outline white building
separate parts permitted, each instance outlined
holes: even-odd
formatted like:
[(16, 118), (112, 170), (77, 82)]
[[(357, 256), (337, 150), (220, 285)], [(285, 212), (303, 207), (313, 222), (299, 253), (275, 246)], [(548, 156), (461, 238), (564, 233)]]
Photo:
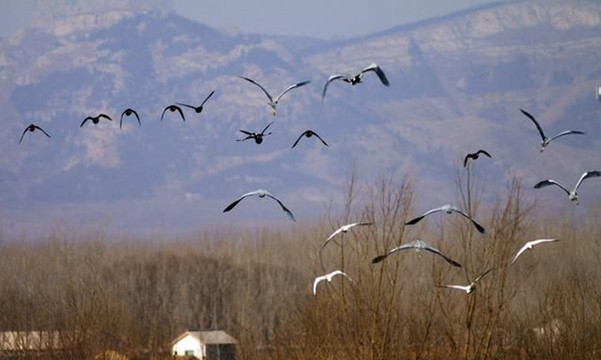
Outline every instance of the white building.
[(192, 356), (198, 359), (205, 360), (235, 360), (235, 352), (236, 340), (232, 337), (223, 331), (186, 331), (178, 336), (172, 343), (172, 354), (175, 356)]

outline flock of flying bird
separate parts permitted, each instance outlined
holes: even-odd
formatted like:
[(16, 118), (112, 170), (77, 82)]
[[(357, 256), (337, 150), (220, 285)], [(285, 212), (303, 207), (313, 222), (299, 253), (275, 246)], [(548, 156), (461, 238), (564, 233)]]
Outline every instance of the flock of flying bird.
[[(323, 101), (330, 83), (336, 80), (340, 80), (351, 85), (356, 85), (362, 82), (363, 76), (370, 72), (375, 73), (383, 85), (389, 86), (389, 82), (383, 70), (376, 63), (372, 63), (362, 70), (352, 74), (335, 74), (330, 76), (323, 87), (322, 96)], [(420, 240), (416, 240), (393, 248), (384, 253), (372, 259), (372, 265), (385, 260), (388, 256), (403, 250), (413, 250), (419, 253), (424, 250), (432, 253), (441, 257), (451, 265), (455, 267), (463, 267), (460, 263), (452, 259), (434, 247)], [(591, 170), (583, 173), (571, 191), (557, 181), (550, 179), (541, 181), (533, 187), (537, 189), (552, 185), (556, 185), (564, 191), (572, 202), (578, 204), (578, 189), (585, 179), (601, 176), (601, 170)], [(467, 213), (450, 204), (446, 204), (428, 211), (407, 222), (406, 225), (414, 225), (429, 215), (440, 212), (448, 214), (457, 213), (470, 221), (479, 233), (485, 234), (485, 229)], [(290, 91), (310, 83), (310, 81), (303, 81), (289, 86), (274, 98), (264, 87), (250, 77), (238, 76), (243, 80), (247, 81), (261, 89), (268, 99), (273, 116), (275, 116), (279, 102), (284, 95)], [(263, 188), (244, 194), (227, 206), (222, 212), (229, 212), (243, 200), (251, 196), (266, 197), (275, 200), (292, 221), (296, 221), (293, 213), (286, 207), (282, 201)], [(563, 131), (551, 137), (546, 136), (541, 126), (533, 115), (520, 108), (523, 114), (533, 122), (541, 137), (541, 154), (553, 140), (568, 135), (584, 135), (584, 131), (570, 130)], [(192, 109), (198, 114), (202, 113), (205, 103), (215, 94), (214, 90), (197, 106), (181, 103), (177, 103), (166, 106), (163, 110), (160, 120), (162, 121), (166, 113), (176, 111), (184, 122), (185, 116), (182, 107)], [(439, 287), (462, 290), (469, 294), (474, 291), (478, 282), (494, 269), (490, 268), (477, 275), (468, 285), (443, 285)], [(264, 137), (273, 133), (267, 131), (273, 123), (273, 120), (260, 132), (254, 132), (240, 129), (240, 133), (246, 136), (236, 141), (243, 141), (253, 139), (256, 144), (261, 144)], [(352, 227), (373, 225), (373, 222), (357, 222), (342, 226), (331, 234), (322, 245), (321, 250), (339, 234), (347, 233)], [(518, 251), (511, 261), (512, 265), (522, 253), (540, 244), (559, 241), (555, 238), (528, 241)], [(321, 276), (316, 277), (313, 284), (313, 291), (315, 295), (319, 283), (324, 280), (331, 281), (334, 276), (341, 275), (352, 281), (348, 275), (339, 269)], [(101, 113), (96, 116), (88, 116), (80, 123), (81, 128), (89, 121), (96, 126), (102, 119), (113, 121), (109, 115)], [(467, 167), (469, 161), (478, 159), (482, 155), (493, 158), (486, 150), (481, 149), (475, 152), (467, 154), (464, 159), (463, 166)], [(307, 138), (317, 137), (325, 147), (329, 145), (317, 133), (309, 129), (302, 133), (296, 140), (291, 148), (295, 147), (303, 136)], [(30, 124), (23, 131), (19, 140), (19, 145), (27, 132), (39, 131), (49, 138), (52, 138), (46, 131), (36, 124)], [(141, 121), (139, 115), (134, 109), (128, 108), (121, 113), (120, 124), (121, 129), (124, 118), (134, 116), (141, 127)]]

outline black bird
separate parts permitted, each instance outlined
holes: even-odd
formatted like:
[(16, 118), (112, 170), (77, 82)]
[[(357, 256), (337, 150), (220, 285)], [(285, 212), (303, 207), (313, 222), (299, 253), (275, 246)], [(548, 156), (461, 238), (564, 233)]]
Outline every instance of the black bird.
[(19, 145), (21, 143), (24, 136), (28, 131), (31, 132), (36, 131), (34, 130), (39, 130), (49, 138), (51, 138), (51, 136), (45, 131), (40, 127), (34, 124), (30, 124), (30, 125), (26, 127), (21, 136), (19, 141)]
[(103, 113), (101, 113), (94, 117), (89, 116), (84, 119), (80, 125), (80, 127), (84, 127), (83, 126), (89, 119), (94, 125), (98, 124), (101, 118), (104, 118), (110, 121), (112, 121), (112, 118), (109, 116)]
[(248, 81), (257, 86), (265, 93), (269, 100), (268, 104), (272, 109), (272, 115), (275, 116), (276, 114), (277, 106), (280, 98), (289, 91), (296, 88), (303, 86), (311, 82), (309, 81), (305, 81), (291, 85), (283, 91), (274, 99), (260, 84), (253, 80), (247, 77), (239, 76), (241, 78)]
[(389, 82), (385, 74), (378, 64), (372, 62), (371, 64), (359, 72), (354, 74), (335, 74), (330, 76), (324, 86), (322, 94), (322, 102), (325, 96), (328, 86), (332, 81), (337, 80), (341, 80), (350, 84), (350, 85), (354, 85), (358, 84), (362, 82), (362, 78), (365, 73), (369, 71), (374, 71), (377, 75), (383, 85), (389, 86)]
[(307, 130), (301, 134), (294, 143), (291, 148), (292, 149), (296, 146), (302, 137), (304, 136), (308, 138), (315, 136), (326, 146), (328, 146), (328, 145), (318, 134), (311, 130)]
[(122, 112), (120, 122), (120, 128), (122, 128), (122, 123), (124, 115), (125, 116), (129, 117), (130, 116), (133, 114), (136, 118), (139, 124), (139, 126), (141, 126), (141, 122), (138, 113), (134, 110), (130, 108), (128, 108)]
[(263, 137), (272, 134), (272, 132), (266, 133), (264, 132), (272, 125), (273, 121), (267, 125), (260, 133), (256, 133), (243, 130), (238, 130), (241, 132), (246, 135), (247, 135), (245, 138), (241, 139), (237, 139), (237, 141), (244, 141), (250, 139), (254, 139), (256, 144), (261, 144), (263, 141)]
[(178, 105), (187, 107), (193, 109), (198, 114), (199, 114), (203, 111), (203, 107), (204, 105), (215, 92), (215, 90), (213, 90), (204, 100), (199, 106), (195, 106), (182, 103), (177, 103)]
[(540, 152), (542, 153), (552, 140), (570, 134), (575, 134), (584, 135), (584, 132), (577, 130), (569, 130), (561, 132), (549, 138), (545, 135), (542, 128), (533, 116), (521, 108), (520, 111), (534, 123), (540, 134), (541, 138), (541, 148)]
[(464, 161), (464, 167), (466, 167), (468, 162), (468, 159), (472, 159), (474, 160), (478, 159), (480, 154), (482, 154), (490, 158), (492, 158), (490, 154), (486, 151), (481, 149), (474, 153), (469, 153), (465, 156)]
[(162, 121), (166, 111), (174, 112), (177, 111), (180, 115), (183, 121), (185, 121), (185, 118), (182, 110), (179, 106), (175, 105), (170, 105), (166, 107), (165, 108), (162, 113), (161, 117), (161, 121)]

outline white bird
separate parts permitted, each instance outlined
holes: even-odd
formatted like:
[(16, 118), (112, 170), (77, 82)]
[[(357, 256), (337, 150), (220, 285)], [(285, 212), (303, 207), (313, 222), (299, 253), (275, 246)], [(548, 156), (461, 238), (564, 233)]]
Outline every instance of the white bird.
[(584, 180), (588, 178), (597, 177), (601, 176), (601, 171), (597, 170), (591, 170), (593, 171), (588, 171), (582, 174), (580, 178), (572, 191), (569, 190), (564, 186), (555, 180), (549, 179), (541, 181), (534, 186), (535, 190), (541, 188), (551, 185), (555, 185), (559, 187), (566, 192), (570, 200), (578, 205), (579, 204), (578, 199), (578, 195), (577, 191), (580, 186)]
[(289, 216), (292, 221), (296, 221), (294, 216), (292, 212), (287, 208), (284, 205), (281, 201), (266, 190), (262, 189), (246, 193), (226, 207), (222, 212), (228, 212), (234, 208), (240, 201), (247, 197), (257, 195), (261, 198), (263, 198), (266, 196), (276, 201), (281, 207), (284, 212)]
[(385, 74), (378, 64), (372, 63), (359, 72), (354, 74), (335, 74), (330, 76), (324, 86), (322, 94), (322, 102), (325, 97), (326, 92), (329, 85), (331, 81), (337, 80), (341, 80), (348, 83), (353, 86), (357, 84), (362, 82), (362, 78), (365, 73), (369, 71), (374, 71), (380, 80), (383, 85), (389, 86), (389, 82)]
[(549, 138), (544, 133), (542, 128), (533, 116), (524, 110), (520, 109), (521, 112), (526, 116), (534, 123), (540, 134), (541, 138), (541, 148), (540, 152), (543, 152), (550, 142), (555, 139), (569, 134), (573, 134), (584, 135), (584, 132), (577, 130), (569, 130), (561, 132)]
[(332, 278), (337, 275), (342, 275), (348, 279), (349, 281), (353, 281), (352, 280), (348, 275), (343, 272), (339, 270), (335, 270), (335, 271), (329, 273), (325, 275), (316, 277), (313, 284), (313, 293), (315, 296), (318, 283), (324, 280), (326, 280), (331, 283)]
[(429, 251), (442, 257), (448, 262), (452, 265), (456, 267), (462, 267), (461, 264), (445, 255), (437, 249), (424, 242), (420, 240), (416, 240), (406, 244), (401, 245), (390, 250), (386, 253), (378, 256), (372, 259), (372, 264), (380, 262), (390, 255), (400, 250), (413, 249), (418, 253), (419, 253), (423, 250)]
[(531, 250), (534, 246), (542, 243), (559, 241), (559, 239), (553, 238), (551, 239), (540, 239), (527, 242), (517, 253), (513, 258), (511, 262), (512, 265), (520, 255), (527, 250)]
[(267, 92), (265, 88), (258, 83), (252, 79), (242, 76), (238, 76), (241, 78), (259, 87), (265, 94), (268, 97), (269, 101), (268, 105), (272, 108), (272, 115), (275, 117), (278, 103), (281, 97), (289, 91), (296, 88), (303, 86), (311, 82), (309, 81), (305, 81), (301, 82), (291, 85), (279, 94), (275, 99)]
[(346, 233), (353, 227), (358, 226), (362, 226), (373, 225), (373, 222), (355, 222), (357, 223), (352, 223), (344, 225), (332, 233), (326, 240), (321, 247), (323, 249), (329, 241), (337, 235), (341, 233)]
[(457, 285), (447, 285), (437, 286), (439, 287), (455, 289), (462, 290), (469, 294), (475, 290), (476, 288), (476, 283), (480, 280), (487, 274), (493, 270), (495, 268), (490, 268), (481, 274), (473, 281), (468, 285), (467, 286)]
[(598, 87), (597, 85), (596, 92), (596, 97), (598, 101), (601, 101), (601, 85), (599, 85)]
[(476, 228), (480, 233), (485, 234), (485, 229), (467, 214), (450, 204), (447, 204), (440, 207), (430, 210), (423, 214), (407, 222), (406, 225), (412, 225), (417, 223), (421, 220), (426, 216), (433, 213), (443, 211), (447, 213), (447, 214), (451, 214), (452, 212), (456, 212), (470, 220)]

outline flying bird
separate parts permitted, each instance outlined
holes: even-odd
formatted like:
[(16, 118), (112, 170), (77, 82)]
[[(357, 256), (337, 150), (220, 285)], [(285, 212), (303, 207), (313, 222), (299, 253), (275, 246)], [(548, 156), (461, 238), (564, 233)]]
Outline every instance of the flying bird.
[(474, 153), (469, 153), (465, 156), (464, 161), (464, 167), (466, 167), (469, 159), (475, 160), (478, 159), (480, 154), (482, 154), (490, 158), (492, 158), (492, 156), (486, 151), (481, 149)]
[(330, 76), (324, 86), (322, 94), (322, 102), (325, 97), (326, 92), (329, 85), (332, 81), (337, 80), (341, 80), (353, 86), (362, 82), (362, 78), (364, 74), (370, 71), (375, 72), (378, 77), (383, 85), (389, 86), (389, 82), (385, 74), (381, 68), (376, 63), (372, 63), (359, 72), (354, 74), (335, 74)]
[(19, 145), (22, 141), (24, 136), (27, 132), (34, 132), (35, 130), (39, 130), (49, 138), (51, 138), (51, 137), (47, 132), (37, 125), (33, 124), (31, 124), (25, 128), (20, 138), (19, 143)]
[(185, 118), (182, 110), (179, 106), (175, 105), (170, 105), (166, 107), (165, 108), (162, 113), (161, 118), (161, 122), (167, 110), (168, 111), (173, 112), (177, 111), (181, 117), (184, 122), (185, 120)]
[(204, 105), (215, 92), (215, 90), (213, 90), (204, 100), (199, 106), (195, 106), (187, 104), (181, 103), (177, 103), (177, 105), (178, 105), (190, 108), (194, 110), (197, 114), (201, 113), (203, 111), (203, 107)]
[(265, 132), (273, 123), (273, 121), (270, 123), (259, 133), (250, 132), (245, 130), (238, 130), (243, 134), (247, 135), (245, 138), (241, 139), (237, 139), (237, 141), (243, 141), (253, 138), (256, 144), (261, 144), (263, 141), (263, 137), (272, 134), (272, 132), (266, 133)]
[(542, 243), (553, 242), (559, 241), (559, 239), (553, 238), (551, 239), (540, 239), (527, 242), (517, 253), (513, 258), (511, 262), (512, 265), (520, 255), (527, 250), (531, 250), (534, 246)]
[(272, 115), (275, 116), (276, 114), (277, 106), (279, 101), (282, 96), (291, 90), (305, 85), (311, 82), (309, 81), (304, 81), (291, 85), (283, 91), (274, 99), (269, 92), (266, 91), (266, 89), (254, 80), (243, 76), (239, 76), (240, 78), (245, 80), (259, 87), (265, 94), (269, 100), (268, 104), (272, 109)]
[(570, 200), (578, 205), (579, 204), (577, 191), (580, 186), (584, 180), (588, 178), (597, 177), (601, 176), (601, 171), (597, 170), (589, 171), (583, 173), (577, 182), (572, 191), (569, 190), (564, 186), (555, 180), (549, 179), (541, 181), (534, 186), (535, 190), (541, 188), (551, 185), (555, 185), (559, 187), (566, 192)]
[(345, 277), (350, 281), (352, 281), (352, 279), (345, 273), (340, 270), (336, 270), (334, 271), (329, 273), (325, 275), (321, 276), (315, 278), (313, 286), (313, 294), (316, 295), (316, 291), (318, 283), (324, 280), (326, 280), (331, 283), (332, 278), (337, 275), (341, 275)]
[(352, 223), (344, 225), (332, 233), (326, 240), (321, 247), (323, 249), (329, 241), (337, 235), (341, 233), (346, 233), (352, 228), (356, 226), (364, 226), (373, 225), (373, 222), (355, 222), (357, 223)]
[(577, 130), (569, 130), (561, 132), (549, 138), (544, 133), (542, 128), (535, 118), (530, 114), (521, 108), (520, 111), (534, 123), (540, 134), (541, 138), (541, 148), (540, 152), (542, 153), (552, 140), (566, 135), (573, 134), (584, 135), (584, 132)]
[(476, 279), (466, 286), (458, 285), (447, 285), (437, 286), (440, 287), (455, 289), (462, 290), (469, 294), (475, 290), (477, 282), (494, 269), (495, 268), (490, 268), (484, 272), (479, 275)]
[(93, 124), (96, 125), (98, 124), (101, 118), (104, 118), (110, 121), (112, 121), (112, 118), (109, 116), (103, 113), (101, 113), (94, 117), (89, 116), (84, 119), (80, 125), (80, 127), (84, 127), (83, 126), (88, 120), (92, 121)]
[(279, 204), (282, 209), (289, 217), (292, 221), (296, 221), (294, 216), (292, 212), (287, 208), (284, 205), (281, 201), (266, 190), (260, 189), (255, 191), (249, 192), (243, 195), (226, 207), (222, 212), (228, 212), (234, 208), (239, 202), (247, 197), (257, 195), (261, 198), (263, 198), (266, 196), (274, 200)]
[(134, 109), (128, 108), (122, 112), (120, 122), (120, 128), (122, 128), (122, 124), (123, 118), (124, 116), (128, 117), (132, 115), (133, 114), (136, 118), (139, 124), (139, 126), (141, 126), (141, 122), (138, 114)]
[(313, 137), (311, 136), (316, 136), (325, 146), (329, 146), (328, 145), (318, 134), (311, 130), (307, 130), (301, 134), (294, 143), (291, 148), (292, 149), (295, 147), (303, 136), (309, 138)]
[(481, 234), (485, 234), (485, 229), (467, 214), (459, 209), (450, 204), (447, 204), (440, 207), (430, 210), (423, 214), (407, 222), (406, 221), (406, 225), (412, 225), (417, 223), (423, 219), (426, 216), (430, 214), (442, 211), (446, 212), (447, 214), (451, 214), (452, 212), (456, 212), (461, 215), (470, 220), (476, 228)]
[(382, 255), (377, 256), (372, 259), (372, 265), (382, 261), (390, 255), (400, 250), (414, 249), (418, 254), (423, 250), (429, 251), (442, 257), (451, 265), (457, 267), (462, 267), (461, 264), (445, 255), (437, 249), (424, 242), (420, 240), (416, 240), (406, 244), (401, 245), (390, 250), (386, 253)]

